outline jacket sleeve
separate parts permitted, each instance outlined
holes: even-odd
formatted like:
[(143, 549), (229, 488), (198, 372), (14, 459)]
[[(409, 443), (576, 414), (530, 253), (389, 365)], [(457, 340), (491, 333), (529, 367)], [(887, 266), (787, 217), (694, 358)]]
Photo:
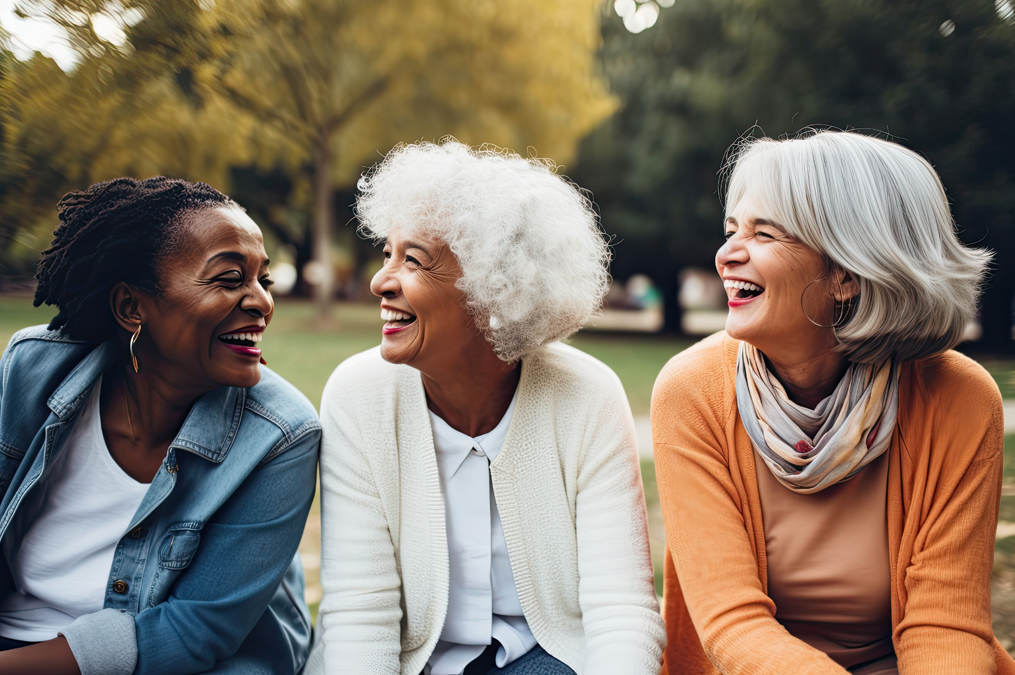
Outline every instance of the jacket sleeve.
[(1014, 673), (1015, 665), (994, 639), (990, 603), (990, 589), (1002, 474), (1003, 440), (1003, 412), (1000, 394), (986, 373), (939, 387), (937, 408), (931, 416), (934, 426), (925, 481), (919, 471), (914, 493), (923, 494), (923, 508), (909, 510), (905, 527), (919, 527), (912, 552), (901, 551), (900, 560), (910, 553), (910, 562), (901, 576), (906, 598), (901, 618), (894, 632), (900, 675), (940, 675), (956, 673)]
[[(313, 498), (320, 432), (316, 425), (308, 428), (286, 451), (254, 471), (201, 530), (201, 545), (187, 569), (174, 584), (172, 593), (166, 601), (140, 612), (129, 622), (111, 608), (83, 616), (63, 631), (84, 675), (117, 675), (122, 672), (137, 675), (184, 675), (205, 672), (236, 652), (265, 611), (297, 549)], [(125, 646), (134, 646), (137, 657), (136, 669), (121, 670), (124, 660), (113, 657), (124, 653)], [(116, 662), (121, 665), (111, 670), (110, 664)]]
[(366, 420), (350, 420), (336, 398), (337, 381), (334, 376), (324, 392), (321, 405), (323, 432), (321, 467), (322, 549), (321, 577), (324, 594), (320, 607), (325, 671), (328, 675), (398, 675), (400, 671), (401, 583), (385, 511), (363, 445), (358, 439), (357, 425), (370, 423)]
[(576, 504), (576, 531), (578, 548), (579, 598), (586, 640), (584, 675), (612, 675), (616, 673), (635, 675), (656, 675), (659, 671), (666, 634), (655, 593), (649, 545), (646, 511), (633, 419), (620, 382), (610, 373), (612, 379), (600, 393), (603, 403), (592, 413), (578, 470)]
[[(724, 675), (782, 675), (790, 669), (796, 675), (844, 675), (848, 672), (823, 653), (789, 634), (775, 618), (775, 605), (763, 589), (753, 545), (745, 525), (746, 496), (739, 492), (732, 478), (727, 457), (734, 450), (727, 445), (726, 424), (736, 410), (725, 410), (722, 395), (709, 395), (721, 389), (721, 380), (727, 375), (719, 362), (713, 368), (687, 367), (687, 360), (699, 357), (693, 351), (677, 357), (662, 372), (653, 392), (652, 421), (656, 468), (668, 548), (679, 583), (679, 589), (666, 588), (666, 593), (681, 592), (706, 657)], [(699, 672), (684, 667), (680, 655), (667, 654), (667, 675)], [(667, 621), (677, 626), (679, 617), (666, 615)]]

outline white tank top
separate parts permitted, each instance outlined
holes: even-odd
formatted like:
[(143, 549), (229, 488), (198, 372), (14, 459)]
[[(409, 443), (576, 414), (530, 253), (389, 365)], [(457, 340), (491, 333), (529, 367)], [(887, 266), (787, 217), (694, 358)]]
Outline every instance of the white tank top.
[(17, 591), (0, 602), (0, 636), (20, 641), (35, 642), (52, 639), (79, 616), (100, 611), (103, 607), (114, 551), (149, 487), (130, 478), (111, 457), (103, 437), (100, 415), (100, 377), (55, 460), (18, 510), (8, 536), (11, 543), (6, 547)]

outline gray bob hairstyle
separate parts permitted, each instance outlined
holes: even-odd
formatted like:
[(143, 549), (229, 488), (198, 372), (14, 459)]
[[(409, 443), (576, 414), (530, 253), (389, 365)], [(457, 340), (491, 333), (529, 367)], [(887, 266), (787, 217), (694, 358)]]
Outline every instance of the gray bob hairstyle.
[(475, 149), (447, 137), (438, 144), (424, 143), (398, 146), (359, 180), (356, 213), (364, 236), (383, 241), (396, 226), (410, 232), (423, 232), (448, 244), (463, 272), (456, 285), (465, 295), (467, 308), (500, 359), (512, 363), (546, 343), (571, 336), (599, 311), (608, 286), (609, 251), (590, 200), (572, 183), (555, 173), (551, 162), (529, 159), (487, 145)]
[(992, 254), (988, 250), (968, 248), (959, 243), (943, 186), (929, 162), (898, 144), (856, 133), (824, 130), (806, 132), (792, 139), (749, 138), (734, 147), (726, 199), (727, 214), (748, 192), (757, 205), (801, 242), (827, 257), (830, 271), (838, 267), (858, 283), (859, 293), (841, 324), (834, 327), (840, 350), (852, 363), (878, 363), (893, 358), (899, 361), (913, 360), (947, 350), (959, 343), (966, 324), (974, 318), (981, 283)]

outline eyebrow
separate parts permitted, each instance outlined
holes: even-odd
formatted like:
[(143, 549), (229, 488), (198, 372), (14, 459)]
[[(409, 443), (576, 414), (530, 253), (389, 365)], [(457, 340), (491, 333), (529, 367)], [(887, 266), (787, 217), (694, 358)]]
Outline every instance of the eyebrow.
[(405, 249), (413, 248), (421, 250), (429, 256), (431, 255), (428, 249), (424, 246), (416, 242), (412, 241), (408, 241), (405, 245)]
[[(205, 264), (209, 264), (216, 260), (221, 259), (231, 260), (242, 263), (247, 263), (247, 257), (239, 252), (229, 251), (225, 251), (216, 254), (210, 257)], [(261, 267), (267, 267), (270, 263), (270, 258), (265, 258), (261, 263)]]
[[(782, 225), (775, 221), (764, 218), (756, 218), (752, 221), (755, 226), (761, 225), (765, 225), (774, 227), (785, 234), (786, 230)], [(727, 216), (724, 222), (733, 224), (739, 226), (739, 224), (735, 218), (731, 216)]]
[(218, 253), (210, 257), (205, 263), (210, 263), (220, 258), (245, 263), (247, 260), (246, 256), (240, 253), (231, 251), (227, 251)]

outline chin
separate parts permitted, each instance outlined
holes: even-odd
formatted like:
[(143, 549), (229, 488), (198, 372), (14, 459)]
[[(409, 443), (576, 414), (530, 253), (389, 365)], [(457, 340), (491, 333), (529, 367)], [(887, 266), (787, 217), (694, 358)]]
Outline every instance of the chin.
[(383, 344), (380, 350), (380, 354), (385, 361), (394, 364), (406, 364), (409, 360), (402, 351), (394, 348), (386, 348)]
[(744, 325), (738, 322), (732, 322), (728, 321), (726, 325), (725, 330), (728, 336), (734, 339), (754, 344), (754, 339), (758, 337), (749, 325)]
[(221, 385), (242, 388), (247, 388), (252, 387), (258, 384), (261, 378), (260, 366), (254, 366), (251, 370), (235, 373), (231, 373), (224, 377), (218, 380)]

